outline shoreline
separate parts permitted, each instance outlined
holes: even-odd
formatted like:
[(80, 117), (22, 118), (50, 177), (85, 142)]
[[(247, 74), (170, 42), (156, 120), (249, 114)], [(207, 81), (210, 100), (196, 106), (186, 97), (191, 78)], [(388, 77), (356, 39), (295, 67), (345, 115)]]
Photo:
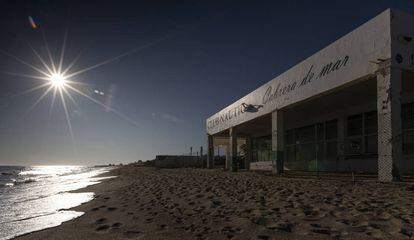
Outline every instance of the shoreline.
[(151, 239), (310, 239), (407, 239), (414, 234), (414, 190), (411, 185), (385, 184), (374, 182), (361, 182), (353, 183), (349, 181), (331, 180), (278, 178), (250, 172), (226, 172), (221, 170), (201, 169), (158, 169), (150, 167), (138, 167), (130, 165), (115, 169), (108, 173), (119, 177), (105, 180), (98, 184), (77, 190), (77, 192), (93, 191), (95, 195), (94, 199), (72, 209), (84, 212), (82, 216), (63, 223), (59, 226), (23, 235), (14, 239)]
[[(99, 183), (91, 185), (74, 190), (69, 191), (66, 193), (84, 193), (91, 192), (94, 194), (93, 198), (89, 201), (68, 209), (62, 209), (60, 210), (67, 211), (71, 211), (82, 212), (82, 215), (79, 216), (64, 222), (56, 226), (33, 231), (31, 232), (22, 234), (15, 237), (11, 238), (11, 240), (18, 239), (24, 239), (30, 235), (60, 227), (65, 224), (69, 224), (73, 221), (85, 215), (86, 211), (82, 211), (82, 206), (86, 204), (90, 203), (95, 200), (97, 195), (97, 191), (101, 191), (102, 186), (99, 185), (104, 185), (106, 182), (116, 178), (117, 177), (116, 173), (113, 173), (120, 167), (115, 167), (117, 168), (112, 169), (107, 172), (102, 173), (93, 177), (94, 178), (104, 178), (106, 179), (99, 180)], [(31, 237), (28, 238), (31, 239)], [(96, 166), (99, 167), (101, 166)], [(108, 178), (105, 177), (110, 177)]]

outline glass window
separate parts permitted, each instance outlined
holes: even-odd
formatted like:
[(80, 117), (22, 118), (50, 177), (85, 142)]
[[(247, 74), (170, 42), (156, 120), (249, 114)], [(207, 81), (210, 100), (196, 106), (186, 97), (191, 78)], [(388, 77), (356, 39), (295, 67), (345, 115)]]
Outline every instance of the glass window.
[(253, 157), (254, 161), (271, 161), (271, 136), (267, 136), (267, 137), (256, 138), (252, 139), (252, 149)]
[(295, 155), (297, 163), (297, 170), (315, 170), (316, 163), (315, 158), (316, 160), (316, 144), (314, 143), (307, 143), (305, 144), (300, 144), (296, 145), (296, 153)]
[(414, 101), (413, 103), (404, 104), (402, 105), (401, 114), (402, 120), (403, 140), (403, 154), (414, 154)]
[(334, 120), (326, 122), (326, 139), (337, 139), (338, 131), (337, 124), (337, 120)]
[(362, 135), (363, 124), (362, 119), (362, 114), (357, 114), (359, 115), (355, 115), (348, 117), (347, 126), (347, 135), (350, 136), (355, 136)]
[(365, 137), (365, 152), (368, 153), (377, 154), (378, 152), (378, 142), (377, 135), (370, 135)]
[(403, 134), (403, 153), (406, 154), (414, 154), (414, 130), (409, 130), (411, 131), (404, 131)]
[(402, 129), (409, 129), (414, 128), (414, 101), (413, 103), (405, 104), (402, 105), (402, 114), (401, 112), (402, 120)]
[(315, 160), (316, 153), (315, 150), (315, 144), (311, 143), (306, 143), (308, 144), (301, 144), (297, 145), (296, 151), (296, 160), (299, 161), (308, 161)]
[(352, 137), (354, 138), (349, 138), (347, 139), (346, 148), (346, 153), (349, 154), (361, 154), (362, 152), (362, 137)]
[(312, 125), (285, 131), (285, 160), (288, 168), (295, 170), (315, 171), (318, 168), (323, 171), (328, 169), (331, 163), (328, 163), (327, 160), (336, 160), (337, 156), (337, 149), (338, 123), (336, 119), (328, 122), (322, 122)]
[(364, 128), (365, 134), (377, 133), (377, 112), (375, 111), (371, 112), (369, 112), (364, 114)]
[(316, 144), (316, 159), (320, 161), (324, 159), (325, 159), (325, 146), (324, 142), (320, 142)]
[(326, 160), (331, 161), (335, 161), (337, 159), (338, 151), (337, 142), (335, 141), (330, 141), (326, 143)]
[(285, 161), (290, 162), (294, 162), (295, 160), (295, 146), (288, 146), (286, 147), (285, 148), (286, 157), (285, 155)]
[(252, 151), (252, 158), (251, 162), (258, 162), (258, 155), (257, 151)]
[(325, 143), (323, 142), (318, 142), (316, 145), (315, 168), (315, 170), (322, 170), (322, 171), (326, 170), (326, 169), (323, 163), (325, 158)]
[(294, 138), (294, 131), (292, 130), (288, 130), (287, 132), (286, 130), (285, 139), (285, 144), (290, 145), (290, 144), (294, 144), (295, 143)]
[(258, 150), (257, 153), (259, 163), (260, 161), (264, 161), (266, 157), (266, 155), (264, 151), (262, 150)]
[(314, 125), (312, 125), (310, 126), (304, 127), (296, 129), (295, 132), (295, 137), (296, 143), (300, 143), (309, 142), (315, 141), (315, 129)]
[(317, 129), (317, 140), (319, 141), (323, 141), (325, 137), (324, 128), (324, 123), (319, 123), (316, 125)]
[(349, 116), (347, 120), (347, 137), (345, 145), (345, 153), (350, 155), (371, 154), (377, 154), (378, 150), (378, 141), (377, 134), (378, 130), (377, 115), (377, 111), (372, 111), (361, 114)]

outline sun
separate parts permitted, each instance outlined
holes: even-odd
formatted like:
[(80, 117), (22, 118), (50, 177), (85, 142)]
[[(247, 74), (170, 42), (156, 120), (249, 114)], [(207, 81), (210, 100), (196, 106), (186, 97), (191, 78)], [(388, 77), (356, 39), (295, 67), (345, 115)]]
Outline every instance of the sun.
[[(72, 70), (81, 55), (79, 54), (69, 63), (65, 67), (64, 63), (66, 46), (67, 30), (66, 31), (60, 55), (56, 62), (49, 48), (43, 32), (44, 45), (47, 54), (46, 58), (40, 55), (38, 51), (29, 44), (32, 51), (39, 61), (39, 64), (32, 64), (14, 55), (0, 49), (0, 53), (9, 57), (29, 68), (35, 71), (36, 75), (17, 73), (10, 73), (8, 74), (39, 80), (43, 82), (18, 94), (23, 95), (41, 89), (45, 89), (38, 99), (32, 104), (27, 113), (31, 112), (37, 105), (51, 93), (52, 96), (49, 114), (50, 115), (56, 100), (60, 98), (66, 119), (67, 124), (74, 148), (75, 148), (75, 140), (70, 117), (73, 111), (69, 109), (68, 100), (72, 102), (79, 110), (80, 108), (72, 94), (74, 93), (82, 96), (94, 103), (104, 107), (105, 111), (109, 111), (126, 120), (135, 126), (140, 126), (137, 122), (126, 115), (118, 111), (102, 101), (102, 99), (96, 99), (88, 93), (90, 91), (83, 91), (78, 87), (82, 85), (84, 89), (90, 89), (92, 85), (76, 81), (76, 76), (89, 71), (118, 60), (126, 56), (133, 54), (139, 50), (151, 45), (151, 44), (138, 47), (130, 51), (76, 71)], [(101, 97), (103, 92), (99, 92)]]
[(52, 74), (49, 78), (49, 79), (52, 85), (53, 86), (57, 88), (63, 88), (66, 84), (65, 76), (61, 74), (56, 73)]

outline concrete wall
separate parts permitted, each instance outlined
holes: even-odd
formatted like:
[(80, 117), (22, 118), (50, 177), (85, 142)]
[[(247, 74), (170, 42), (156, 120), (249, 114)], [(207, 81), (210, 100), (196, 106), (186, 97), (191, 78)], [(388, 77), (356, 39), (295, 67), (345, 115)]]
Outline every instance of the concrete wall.
[(206, 156), (201, 157), (197, 156), (187, 156), (167, 155), (157, 155), (155, 161), (155, 167), (164, 168), (179, 168), (192, 167), (196, 167), (200, 168), (202, 167), (206, 167)]
[(316, 96), (365, 77), (374, 75), (377, 67), (376, 63), (377, 59), (387, 59), (391, 57), (391, 10), (387, 10), (371, 20), (290, 69), (212, 116), (206, 120), (208, 134), (214, 134), (271, 112)]
[(272, 161), (262, 161), (260, 162), (254, 162), (250, 163), (250, 170), (255, 171), (272, 171), (273, 169), (273, 165)]

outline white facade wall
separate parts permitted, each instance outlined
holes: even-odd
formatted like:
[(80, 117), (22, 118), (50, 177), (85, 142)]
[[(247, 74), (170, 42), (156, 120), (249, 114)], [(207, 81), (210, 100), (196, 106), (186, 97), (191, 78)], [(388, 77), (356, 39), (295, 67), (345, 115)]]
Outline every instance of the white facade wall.
[[(387, 59), (391, 57), (391, 28), (390, 24), (391, 14), (391, 10), (387, 10), (350, 33), (341, 38), (267, 83), (207, 119), (206, 124), (208, 134), (214, 134), (279, 109), (311, 98), (365, 77), (374, 75), (377, 67), (375, 62), (379, 59)], [(246, 112), (242, 103), (255, 106), (256, 110)], [(324, 74), (324, 68), (331, 63), (331, 68)]]

